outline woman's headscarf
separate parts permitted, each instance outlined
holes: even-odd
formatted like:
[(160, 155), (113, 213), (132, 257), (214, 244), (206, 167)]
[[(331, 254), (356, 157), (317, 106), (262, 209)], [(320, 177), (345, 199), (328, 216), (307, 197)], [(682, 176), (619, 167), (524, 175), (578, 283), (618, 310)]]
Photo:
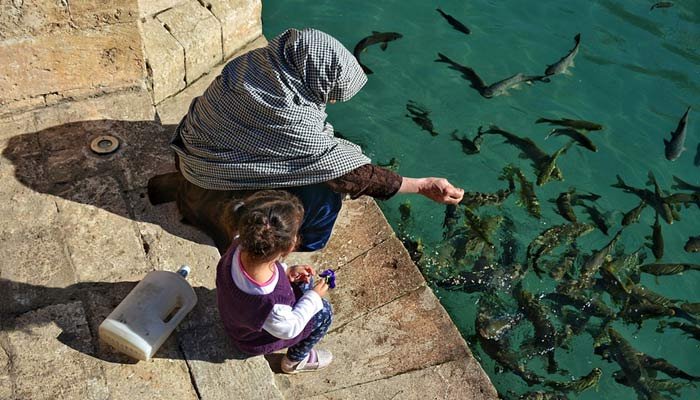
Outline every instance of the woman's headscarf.
[(178, 127), (172, 146), (179, 156), (181, 171), (188, 180), (203, 188), (221, 190), (276, 188), (307, 185), (329, 181), (371, 161), (362, 154), (359, 147), (347, 141), (333, 136), (333, 126), (326, 122), (325, 106), (329, 100), (347, 101), (365, 85), (367, 79), (355, 58), (342, 44), (329, 35), (314, 29), (289, 29), (269, 42), (268, 46), (251, 51), (229, 62), (203, 95), (193, 100), (188, 113)]

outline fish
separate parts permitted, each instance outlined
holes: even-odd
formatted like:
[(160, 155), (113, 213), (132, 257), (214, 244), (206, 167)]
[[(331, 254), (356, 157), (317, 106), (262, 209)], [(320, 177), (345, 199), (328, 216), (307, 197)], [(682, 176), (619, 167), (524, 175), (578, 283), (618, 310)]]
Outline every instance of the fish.
[(394, 157), (392, 157), (388, 162), (384, 163), (377, 163), (378, 166), (383, 167), (392, 171), (397, 172), (399, 168), (400, 163), (398, 159)]
[(651, 245), (649, 246), (652, 250), (657, 262), (663, 258), (664, 252), (664, 241), (661, 226), (659, 223), (659, 217), (657, 212), (655, 222), (653, 226), (651, 238)]
[[(541, 167), (538, 172), (536, 183), (538, 186), (542, 186), (548, 182), (553, 178), (557, 178), (554, 175), (555, 169), (557, 169), (556, 160), (570, 148), (573, 142), (571, 141), (563, 146), (550, 156), (542, 163)], [(558, 177), (561, 181), (561, 172)]]
[(407, 201), (401, 204), (400, 204), (399, 208), (400, 218), (403, 223), (407, 223), (409, 220), (411, 216), (411, 203)]
[(627, 302), (619, 313), (618, 316), (628, 323), (636, 323), (641, 327), (643, 321), (652, 318), (671, 317), (675, 315), (675, 311), (671, 308), (657, 304), (652, 304), (641, 302)]
[(491, 236), (502, 220), (502, 216), (495, 216), (488, 218), (481, 218), (468, 208), (464, 207), (464, 214), (466, 218), (466, 224), (469, 228), (471, 232), (470, 233), (474, 235), (486, 244), (493, 246), (493, 242)]
[(560, 193), (555, 202), (557, 209), (558, 214), (568, 221), (575, 223), (577, 222), (577, 218), (574, 212), (572, 205), (572, 193), (568, 191)]
[(588, 121), (582, 120), (577, 120), (566, 118), (557, 119), (557, 120), (545, 118), (540, 118), (535, 121), (536, 124), (543, 123), (549, 123), (550, 125), (554, 125), (567, 127), (575, 129), (579, 129), (589, 131), (596, 131), (604, 129), (604, 126), (600, 124)]
[(515, 189), (514, 177), (510, 176), (505, 178), (508, 180), (508, 187), (505, 189), (500, 189), (494, 193), (470, 192), (465, 192), (462, 199), (459, 204), (473, 210), (485, 205), (500, 205), (513, 193)]
[(532, 266), (539, 276), (541, 271), (538, 265), (539, 259), (561, 245), (571, 243), (579, 237), (591, 232), (594, 228), (590, 224), (578, 223), (571, 223), (569, 224), (563, 224), (552, 227), (545, 230), (541, 233), (529, 244), (526, 252), (527, 256), (527, 265)]
[(695, 302), (697, 303), (681, 303), (679, 307), (684, 311), (688, 313), (696, 315), (700, 314), (700, 303)]
[[(509, 341), (505, 338), (498, 340), (493, 340), (477, 335), (480, 345), (484, 352), (503, 368), (512, 372), (518, 376), (530, 386), (541, 383), (543, 379), (533, 372), (526, 369), (518, 360), (517, 354), (510, 349)], [(483, 329), (479, 324), (478, 318), (476, 328), (478, 333)]]
[[(520, 157), (530, 159), (538, 175), (540, 175), (542, 171), (547, 169), (550, 165), (551, 159), (550, 155), (537, 146), (535, 142), (529, 138), (525, 138), (504, 130), (495, 125), (491, 125), (483, 134), (488, 134), (499, 135), (505, 138), (505, 143), (511, 144), (520, 150)], [(562, 180), (562, 174), (558, 167), (554, 166), (551, 175), (552, 178), (558, 180)]]
[(424, 246), (423, 242), (421, 238), (415, 239), (415, 240), (407, 236), (402, 238), (402, 242), (404, 246), (408, 252), (411, 259), (417, 266), (420, 263), (424, 255)]
[(661, 1), (663, 2), (658, 2), (654, 4), (650, 7), (650, 11), (651, 11), (658, 8), (668, 8), (673, 7), (674, 3), (673, 2), (665, 1)]
[(663, 216), (666, 221), (670, 224), (672, 224), (675, 218), (673, 215), (673, 211), (670, 207), (667, 201), (664, 201), (664, 195), (651, 169), (648, 173), (648, 180), (647, 184), (654, 186), (654, 194), (660, 207)]
[(486, 98), (490, 98), (505, 94), (506, 94), (508, 90), (514, 88), (523, 83), (531, 83), (536, 81), (545, 82), (551, 82), (546, 76), (540, 76), (526, 75), (522, 73), (518, 73), (492, 84), (483, 89), (481, 95)]
[(415, 123), (432, 136), (438, 136), (438, 132), (435, 129), (432, 120), (429, 118), (430, 112), (415, 102), (410, 99), (406, 105), (406, 110), (410, 113), (405, 115), (412, 119)]
[(606, 217), (602, 213), (596, 206), (592, 205), (584, 204), (580, 204), (586, 211), (589, 216), (595, 225), (603, 234), (608, 235), (609, 228)]
[(580, 204), (580, 200), (585, 200), (594, 202), (601, 198), (601, 196), (597, 194), (589, 192), (585, 194), (579, 193), (574, 190), (576, 189), (571, 188), (570, 191), (572, 194), (572, 204)]
[(565, 382), (545, 381), (543, 384), (554, 389), (564, 391), (574, 391), (578, 393), (582, 392), (598, 384), (599, 381), (602, 375), (602, 370), (599, 368), (593, 368), (590, 373), (574, 381)]
[(523, 394), (518, 397), (519, 400), (568, 400), (567, 396), (561, 393), (555, 392), (531, 391), (533, 392), (527, 392)]
[(574, 59), (579, 51), (581, 35), (577, 33), (574, 38), (575, 45), (566, 55), (559, 60), (553, 64), (549, 65), (544, 72), (545, 76), (557, 74), (567, 73), (569, 67), (574, 66)]
[(640, 204), (634, 208), (629, 211), (625, 213), (622, 219), (622, 225), (625, 226), (638, 222), (640, 217), (641, 213), (646, 206), (646, 201), (641, 200)]
[(568, 305), (573, 307), (587, 315), (600, 318), (606, 321), (611, 321), (616, 317), (617, 313), (614, 311), (598, 298), (586, 296), (572, 291), (569, 293), (555, 292), (546, 294), (543, 298), (553, 301), (561, 305)]
[(676, 176), (672, 176), (675, 183), (671, 187), (671, 189), (680, 190), (692, 191), (696, 192), (700, 192), (700, 186), (691, 184), (683, 180)]
[(700, 380), (700, 377), (691, 375), (676, 367), (663, 358), (657, 358), (641, 353), (639, 357), (641, 363), (644, 368), (662, 372), (670, 377), (684, 379), (690, 381), (696, 381)]
[(581, 132), (575, 129), (569, 128), (558, 128), (553, 130), (545, 137), (548, 138), (551, 136), (559, 136), (563, 135), (567, 136), (571, 138), (579, 145), (593, 152), (597, 152), (598, 149), (591, 139)]
[(694, 324), (690, 324), (673, 321), (666, 324), (670, 327), (681, 330), (696, 340), (700, 340), (700, 326)]
[(541, 219), (541, 209), (539, 201), (535, 193), (533, 184), (526, 178), (520, 169), (511, 164), (505, 167), (502, 176), (507, 177), (517, 176), (520, 185), (519, 198), (519, 205), (524, 206), (530, 215), (537, 219)]
[(519, 308), (528, 320), (532, 323), (535, 333), (535, 346), (540, 349), (543, 353), (548, 355), (548, 372), (553, 373), (557, 371), (556, 361), (554, 355), (556, 344), (557, 334), (553, 324), (549, 319), (550, 314), (545, 306), (530, 293), (522, 289), (520, 282), (512, 292), (517, 301)]
[(687, 271), (700, 271), (700, 265), (696, 264), (663, 264), (655, 263), (653, 264), (645, 264), (639, 267), (639, 271), (649, 274), (657, 276), (670, 275), (681, 273)]
[(471, 155), (479, 153), (483, 139), (482, 127), (479, 127), (477, 134), (472, 141), (466, 136), (461, 137), (457, 136), (457, 130), (453, 131), (451, 134), (452, 141), (453, 140), (460, 142), (463, 152), (468, 155)]
[(662, 391), (667, 392), (675, 396), (680, 396), (679, 390), (689, 385), (689, 382), (678, 382), (666, 379), (663, 380), (657, 379), (646, 378), (642, 380), (646, 387), (653, 391)]
[(570, 279), (572, 270), (577, 259), (579, 254), (579, 251), (576, 246), (571, 246), (568, 250), (561, 255), (560, 258), (553, 263), (554, 267), (549, 269), (549, 276), (553, 279), (558, 282), (565, 278)]
[(486, 88), (488, 86), (478, 74), (471, 68), (467, 66), (460, 64), (441, 53), (438, 53), (438, 57), (434, 62), (440, 62), (448, 64), (450, 69), (456, 70), (462, 73), (462, 77), (470, 82), (470, 86), (476, 90), (479, 94), (483, 96), (483, 92)]
[(522, 317), (522, 314), (510, 315), (506, 315), (502, 317), (495, 318), (490, 316), (484, 312), (480, 312), (477, 317), (480, 321), (477, 325), (479, 328), (479, 335), (490, 340), (499, 340), (521, 321)]
[(443, 239), (446, 240), (454, 235), (455, 228), (459, 220), (459, 216), (456, 205), (446, 205), (444, 218), (443, 223)]
[(618, 332), (611, 328), (608, 328), (608, 333), (611, 342), (610, 347), (610, 355), (620, 366), (627, 379), (631, 382), (639, 381), (639, 379), (646, 376), (646, 372), (637, 356), (637, 352)]
[(700, 252), (700, 236), (696, 236), (694, 237), (690, 236), (688, 240), (684, 246), (684, 250), (687, 252), (692, 253)]
[(681, 154), (685, 149), (684, 145), (686, 137), (688, 117), (691, 107), (689, 106), (684, 114), (681, 118), (674, 132), (671, 132), (671, 139), (669, 140), (663, 139), (665, 147), (665, 156), (668, 161), (673, 161), (680, 157)]
[(580, 289), (589, 288), (593, 282), (593, 278), (603, 264), (606, 258), (615, 246), (623, 230), (621, 228), (612, 239), (602, 248), (596, 251), (589, 256), (581, 267), (581, 270), (578, 279), (578, 281), (575, 286)]
[(610, 186), (622, 189), (624, 192), (633, 194), (645, 201), (655, 209), (667, 223), (672, 224), (674, 220), (670, 207), (663, 201), (663, 197), (658, 194), (647, 189), (643, 189), (632, 187), (626, 184), (619, 175), (616, 175), (617, 182)]
[(696, 154), (694, 160), (694, 165), (700, 167), (700, 142), (697, 147)]
[(379, 43), (382, 50), (387, 50), (388, 42), (397, 40), (403, 37), (402, 34), (395, 32), (382, 32), (372, 31), (372, 35), (366, 37), (359, 41), (354, 48), (353, 54), (362, 68), (365, 74), (371, 74), (374, 72), (360, 62), (360, 53), (370, 46)]
[(456, 19), (452, 16), (443, 12), (439, 7), (435, 10), (440, 13), (455, 30), (459, 31), (468, 35), (471, 33), (471, 30), (465, 25)]

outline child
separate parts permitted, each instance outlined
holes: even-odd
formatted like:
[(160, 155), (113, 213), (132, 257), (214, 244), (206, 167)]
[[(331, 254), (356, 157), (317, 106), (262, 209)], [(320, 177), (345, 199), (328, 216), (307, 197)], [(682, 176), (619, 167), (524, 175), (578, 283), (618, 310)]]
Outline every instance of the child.
[(332, 310), (329, 302), (322, 298), (328, 291), (326, 280), (320, 279), (311, 289), (302, 294), (301, 285), (308, 287), (314, 272), (310, 265), (288, 266), (277, 261), (292, 252), (299, 241), (298, 233), (304, 214), (303, 206), (297, 197), (286, 191), (278, 190), (263, 190), (254, 193), (237, 204), (233, 212), (238, 237), (219, 262), (216, 277), (218, 307), (226, 331), (240, 350), (252, 355), (268, 354), (283, 348), (289, 348), (281, 363), (282, 371), (290, 374), (324, 368), (332, 361), (332, 354), (328, 351), (312, 349), (314, 345), (325, 335), (332, 321)]

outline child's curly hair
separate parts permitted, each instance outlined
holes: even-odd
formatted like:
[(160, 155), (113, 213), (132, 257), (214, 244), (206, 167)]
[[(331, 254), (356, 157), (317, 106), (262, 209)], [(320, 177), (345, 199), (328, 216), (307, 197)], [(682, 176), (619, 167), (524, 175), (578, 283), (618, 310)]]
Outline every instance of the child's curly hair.
[(283, 190), (262, 190), (254, 193), (241, 201), (234, 204), (233, 217), (239, 236), (239, 245), (254, 259), (260, 261), (269, 261), (288, 251), (300, 241), (298, 232), (304, 216), (304, 210), (301, 202), (295, 195)]

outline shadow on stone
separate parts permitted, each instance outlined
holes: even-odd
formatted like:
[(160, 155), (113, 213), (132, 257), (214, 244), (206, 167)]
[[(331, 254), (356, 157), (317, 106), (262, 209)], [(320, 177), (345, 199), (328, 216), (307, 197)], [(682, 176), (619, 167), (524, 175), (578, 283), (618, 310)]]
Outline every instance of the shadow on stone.
[[(201, 236), (195, 237), (190, 229), (182, 229), (182, 224), (166, 224), (153, 212), (142, 212), (148, 202), (146, 188), (148, 179), (156, 175), (175, 171), (173, 153), (168, 144), (176, 125), (162, 125), (157, 121), (96, 120), (75, 122), (49, 128), (36, 132), (10, 137), (4, 145), (2, 155), (13, 164), (15, 177), (20, 183), (37, 192), (56, 196), (74, 202), (94, 206), (126, 218), (160, 225), (170, 233), (191, 241), (204, 244)], [(97, 154), (91, 150), (91, 143), (96, 137), (108, 135), (118, 138), (119, 146), (115, 152), (108, 154)]]
[[(138, 282), (80, 282), (64, 288), (53, 288), (0, 279), (0, 291), (5, 299), (0, 306), (0, 318), (2, 331), (8, 332), (17, 331), (30, 332), (31, 328), (38, 325), (55, 324), (63, 331), (56, 339), (75, 350), (106, 362), (122, 364), (132, 364), (138, 362), (114, 350), (98, 339), (98, 327), (109, 314), (131, 291)], [(203, 287), (194, 287), (199, 302), (153, 357), (155, 358), (195, 360), (221, 364), (227, 360), (242, 360), (250, 357), (235, 348), (228, 338), (219, 319), (216, 303), (216, 291)], [(69, 332), (75, 332), (74, 326), (87, 324), (91, 334), (92, 346), (86, 345), (86, 338), (77, 338)], [(78, 310), (72, 315), (60, 315), (53, 312), (42, 312), (63, 305), (71, 305), (63, 309)]]

